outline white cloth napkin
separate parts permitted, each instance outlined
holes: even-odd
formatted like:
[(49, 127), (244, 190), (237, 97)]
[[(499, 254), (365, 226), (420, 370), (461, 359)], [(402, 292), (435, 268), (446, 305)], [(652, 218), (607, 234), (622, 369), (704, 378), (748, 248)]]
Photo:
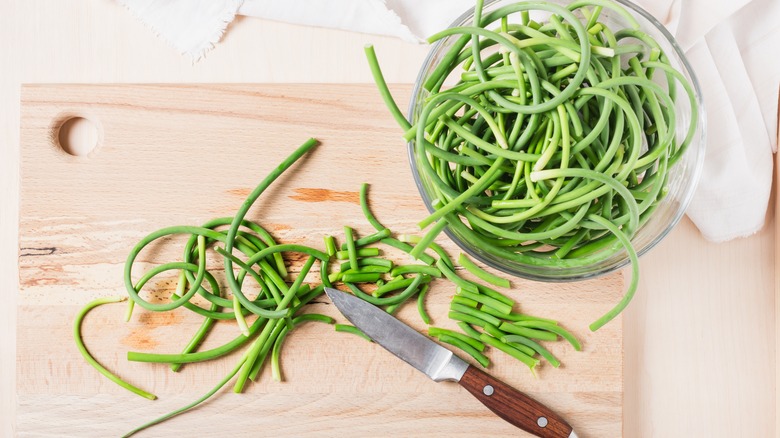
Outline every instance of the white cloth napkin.
[[(778, 87), (780, 74), (780, 0), (637, 0), (637, 2), (668, 27), (687, 54), (701, 84), (707, 113), (707, 149), (702, 180), (687, 213), (705, 237), (713, 241), (723, 241), (756, 233), (764, 224), (772, 181), (773, 153), (776, 148)], [(228, 24), (239, 14), (286, 22), (392, 36), (416, 43), (446, 27), (467, 9), (475, 5), (472, 0), (118, 0), (162, 37), (183, 53), (199, 59), (217, 43)]]

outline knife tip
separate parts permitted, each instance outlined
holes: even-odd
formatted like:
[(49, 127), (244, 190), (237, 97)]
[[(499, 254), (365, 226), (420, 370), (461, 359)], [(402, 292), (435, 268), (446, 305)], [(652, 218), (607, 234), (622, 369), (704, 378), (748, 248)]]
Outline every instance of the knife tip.
[(572, 430), (568, 438), (579, 438), (575, 431), (573, 430)]
[(339, 296), (343, 293), (337, 289), (326, 287), (325, 286), (324, 290), (329, 299), (335, 303), (336, 300), (340, 298)]

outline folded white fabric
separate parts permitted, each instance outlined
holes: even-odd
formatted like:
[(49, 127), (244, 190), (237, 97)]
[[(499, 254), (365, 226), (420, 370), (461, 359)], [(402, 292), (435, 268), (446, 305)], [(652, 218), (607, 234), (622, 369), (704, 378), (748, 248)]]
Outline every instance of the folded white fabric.
[[(701, 84), (707, 115), (707, 149), (703, 177), (687, 214), (706, 238), (713, 241), (722, 241), (753, 234), (764, 225), (772, 179), (772, 150), (776, 148), (777, 96), (780, 79), (780, 56), (766, 56), (780, 46), (780, 0), (637, 0), (639, 4), (668, 27), (687, 54)], [(254, 0), (118, 0), (156, 32), (182, 52), (198, 60), (218, 40), (236, 13), (292, 23), (392, 36), (411, 42), (421, 42), (428, 36), (446, 27), (474, 4), (472, 0)]]
[[(687, 51), (687, 55), (695, 70), (702, 86), (708, 120), (708, 148), (701, 182), (687, 213), (707, 239), (721, 241), (751, 234), (760, 228), (764, 221), (768, 201), (771, 187), (772, 169), (771, 142), (766, 123), (773, 127), (777, 120), (765, 121), (730, 25), (719, 25), (707, 33), (706, 37)], [(767, 113), (777, 114), (772, 105), (777, 105), (777, 78), (778, 68), (774, 65), (775, 81), (765, 86), (764, 93), (773, 95), (772, 104), (768, 105)]]
[(184, 54), (188, 54), (196, 60), (200, 58), (220, 40), (228, 24), (234, 20), (237, 10), (244, 0), (117, 0), (157, 34)]

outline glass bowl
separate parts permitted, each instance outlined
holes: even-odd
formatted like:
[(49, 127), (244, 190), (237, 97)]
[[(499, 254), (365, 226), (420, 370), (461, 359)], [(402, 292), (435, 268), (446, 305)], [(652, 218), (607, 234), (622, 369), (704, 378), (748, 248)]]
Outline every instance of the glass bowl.
[[(705, 149), (705, 116), (700, 87), (689, 63), (675, 40), (662, 24), (641, 8), (625, 0), (616, 0), (640, 25), (640, 30), (655, 39), (668, 59), (671, 66), (684, 75), (693, 88), (696, 102), (699, 110), (697, 128), (689, 147), (677, 162), (669, 168), (665, 185), (665, 195), (658, 201), (654, 211), (643, 219), (630, 241), (639, 255), (646, 253), (663, 239), (681, 219), (692, 197), (701, 174)], [(512, 275), (540, 281), (571, 281), (603, 275), (625, 266), (629, 261), (627, 252), (617, 244), (601, 250), (603, 254), (575, 263), (564, 261), (550, 263), (547, 255), (536, 255), (510, 258), (475, 244), (469, 233), (468, 223), (459, 215), (460, 220), (456, 230), (450, 225), (443, 230), (464, 252), (494, 268)], [(439, 40), (433, 44), (429, 53), (423, 64), (413, 89), (409, 110), (409, 120), (415, 124), (430, 93), (422, 86), (460, 35), (452, 35)], [(432, 183), (420, 170), (415, 142), (413, 138), (408, 144), (408, 155), (415, 181), (425, 205), (430, 212), (435, 211)], [(675, 102), (676, 124), (675, 141), (679, 142), (685, 137), (692, 115), (689, 100), (681, 90)], [(627, 18), (604, 6), (598, 21), (615, 30), (627, 27)], [(515, 1), (494, 0), (486, 2), (483, 12), (483, 17), (500, 7), (519, 2)], [(474, 11), (469, 10), (456, 20), (450, 27), (472, 26)], [(542, 22), (550, 15), (542, 11), (530, 11), (530, 19)], [(565, 7), (570, 1), (558, 0), (545, 1)], [(444, 91), (453, 81), (451, 77), (441, 86)], [(459, 66), (452, 70), (457, 77), (464, 70)], [(575, 15), (584, 20), (581, 11), (575, 11)], [(491, 28), (499, 26), (497, 22), (484, 27)], [(548, 262), (538, 263), (542, 258)]]

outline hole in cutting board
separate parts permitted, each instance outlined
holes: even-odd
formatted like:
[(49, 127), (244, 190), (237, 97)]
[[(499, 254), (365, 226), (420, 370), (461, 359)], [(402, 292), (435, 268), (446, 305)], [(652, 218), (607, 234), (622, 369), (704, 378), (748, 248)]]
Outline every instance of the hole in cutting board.
[(86, 118), (82, 117), (73, 117), (64, 121), (60, 127), (57, 136), (60, 147), (67, 153), (74, 156), (87, 156), (90, 152), (94, 150), (98, 142), (98, 128), (93, 122)]

